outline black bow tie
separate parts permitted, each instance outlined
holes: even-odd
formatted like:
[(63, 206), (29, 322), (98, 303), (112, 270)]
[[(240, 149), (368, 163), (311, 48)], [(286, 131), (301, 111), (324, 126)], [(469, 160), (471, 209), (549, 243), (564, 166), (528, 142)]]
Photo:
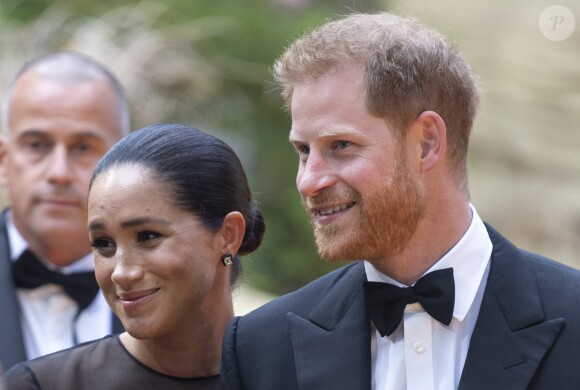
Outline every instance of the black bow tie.
[(84, 272), (67, 274), (51, 271), (42, 264), (32, 252), (25, 250), (21, 256), (12, 265), (12, 272), (13, 278), (17, 287), (28, 289), (36, 288), (46, 284), (54, 284), (62, 286), (64, 290), (72, 299), (76, 301), (79, 307), (79, 312), (87, 307), (95, 298), (99, 290), (94, 273), (95, 272)]
[(377, 282), (365, 282), (364, 287), (366, 306), (372, 321), (379, 332), (383, 336), (392, 334), (397, 328), (403, 316), (405, 305), (419, 302), (426, 312), (430, 314), (433, 318), (446, 325), (450, 323), (452, 318), (455, 299), (455, 288), (452, 267), (428, 273), (421, 278), (411, 287), (398, 287), (392, 284)]

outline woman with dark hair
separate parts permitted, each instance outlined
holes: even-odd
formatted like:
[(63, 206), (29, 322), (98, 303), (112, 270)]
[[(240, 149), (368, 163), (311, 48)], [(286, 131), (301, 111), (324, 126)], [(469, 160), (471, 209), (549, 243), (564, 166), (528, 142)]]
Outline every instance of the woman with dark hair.
[(4, 375), (6, 389), (183, 389), (218, 389), (222, 338), (228, 321), (233, 317), (231, 290), (240, 271), (239, 255), (245, 255), (257, 249), (261, 242), (265, 227), (261, 214), (253, 200), (242, 165), (233, 150), (217, 138), (183, 125), (163, 124), (150, 126), (129, 134), (113, 147), (100, 161), (91, 180), (88, 202), (88, 231), (94, 251), (96, 277), (108, 303), (124, 325), (126, 332), (87, 343), (15, 366)]

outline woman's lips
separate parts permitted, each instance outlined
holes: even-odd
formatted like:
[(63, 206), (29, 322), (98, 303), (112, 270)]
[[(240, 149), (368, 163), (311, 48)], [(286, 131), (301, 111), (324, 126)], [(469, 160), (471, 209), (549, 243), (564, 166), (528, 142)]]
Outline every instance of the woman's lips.
[(148, 303), (152, 301), (155, 297), (159, 289), (154, 289), (143, 291), (128, 293), (119, 294), (118, 297), (120, 302), (122, 306), (125, 311), (132, 311), (137, 310)]

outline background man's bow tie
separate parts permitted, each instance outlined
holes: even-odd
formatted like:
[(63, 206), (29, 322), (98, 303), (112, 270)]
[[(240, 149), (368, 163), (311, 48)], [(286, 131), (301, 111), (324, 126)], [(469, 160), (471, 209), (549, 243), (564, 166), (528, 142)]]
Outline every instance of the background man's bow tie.
[(46, 284), (54, 284), (62, 286), (67, 295), (77, 302), (80, 311), (88, 307), (95, 298), (99, 290), (99, 288), (93, 271), (67, 274), (52, 271), (42, 264), (35, 255), (27, 249), (23, 253), (12, 265), (12, 272), (13, 278), (17, 287), (28, 289), (37, 288)]

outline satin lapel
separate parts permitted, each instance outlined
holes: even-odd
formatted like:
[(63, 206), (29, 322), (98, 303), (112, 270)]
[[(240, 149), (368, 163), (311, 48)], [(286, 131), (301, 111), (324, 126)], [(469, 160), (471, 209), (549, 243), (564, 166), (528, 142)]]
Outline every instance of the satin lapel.
[(565, 323), (563, 318), (546, 320), (544, 314), (534, 271), (525, 261), (520, 250), (516, 248), (492, 228), (488, 226), (488, 230), (494, 246), (492, 254), (490, 271), (480, 311), (471, 341), (460, 383), (459, 389), (508, 389), (512, 390), (525, 389), (532, 378), (546, 351), (553, 345)]
[(370, 343), (370, 322), (364, 302), (363, 282), (366, 278), (363, 265), (359, 263), (333, 285), (311, 313), (309, 319), (305, 319), (293, 313), (287, 313), (296, 366), (299, 389), (352, 389), (363, 390), (371, 388)]
[(4, 370), (19, 362), (26, 360), (26, 356), (23, 338), (20, 327), (20, 313), (11, 274), (11, 267), (10, 252), (6, 225), (7, 209), (0, 214), (0, 362)]

